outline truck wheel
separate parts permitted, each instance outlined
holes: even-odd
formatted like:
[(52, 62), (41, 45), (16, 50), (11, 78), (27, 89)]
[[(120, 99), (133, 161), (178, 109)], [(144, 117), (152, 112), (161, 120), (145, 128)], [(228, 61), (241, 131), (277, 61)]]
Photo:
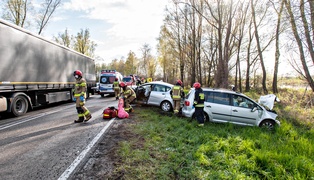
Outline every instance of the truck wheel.
[(11, 106), (12, 104), (11, 108), (11, 112), (16, 116), (20, 116), (26, 113), (28, 109), (28, 102), (25, 96), (19, 95), (15, 97), (14, 97)]

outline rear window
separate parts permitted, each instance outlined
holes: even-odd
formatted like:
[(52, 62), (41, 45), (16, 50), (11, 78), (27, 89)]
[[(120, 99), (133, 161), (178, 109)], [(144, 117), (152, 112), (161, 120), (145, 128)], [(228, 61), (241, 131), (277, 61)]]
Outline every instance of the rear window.
[(115, 80), (115, 76), (101, 76), (100, 81), (100, 83), (105, 84), (112, 84)]
[(205, 101), (208, 102), (213, 103), (226, 105), (230, 105), (230, 101), (229, 94), (217, 92), (206, 91), (204, 92), (205, 96)]
[(130, 77), (124, 77), (122, 81), (125, 82), (131, 82), (132, 80), (132, 78)]

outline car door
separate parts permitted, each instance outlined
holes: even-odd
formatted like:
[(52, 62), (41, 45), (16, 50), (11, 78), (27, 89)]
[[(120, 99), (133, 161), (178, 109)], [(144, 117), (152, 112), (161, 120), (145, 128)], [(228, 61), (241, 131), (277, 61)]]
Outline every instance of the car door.
[(146, 104), (148, 103), (148, 99), (150, 95), (151, 91), (151, 85), (149, 84), (143, 84), (145, 85), (138, 86), (136, 89), (136, 103), (139, 104)]
[(232, 107), (231, 122), (237, 124), (247, 124), (254, 125), (258, 119), (259, 117), (259, 111), (252, 111), (253, 107), (257, 107), (256, 103), (247, 98), (243, 96), (237, 95), (231, 95), (234, 97), (232, 98), (234, 102)]
[(152, 105), (159, 106), (161, 103), (165, 98), (167, 93), (170, 93), (166, 91), (169, 90), (169, 87), (162, 85), (158, 84), (154, 84), (156, 85), (153, 85), (151, 90), (147, 104)]
[(230, 102), (230, 98), (229, 94), (220, 92), (205, 91), (205, 101), (204, 105), (207, 110), (212, 113), (212, 119), (213, 121), (222, 122), (228, 122), (230, 121), (231, 109)]

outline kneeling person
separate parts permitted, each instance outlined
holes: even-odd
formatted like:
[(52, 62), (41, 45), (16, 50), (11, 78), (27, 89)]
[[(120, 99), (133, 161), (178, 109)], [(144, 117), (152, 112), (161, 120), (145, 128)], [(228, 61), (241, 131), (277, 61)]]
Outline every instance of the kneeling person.
[(125, 111), (131, 112), (132, 110), (132, 106), (131, 108), (130, 103), (136, 98), (136, 94), (132, 88), (127, 86), (124, 82), (122, 82), (119, 84), (122, 89), (123, 92), (122, 93), (124, 97), (124, 102), (125, 106), (124, 107)]

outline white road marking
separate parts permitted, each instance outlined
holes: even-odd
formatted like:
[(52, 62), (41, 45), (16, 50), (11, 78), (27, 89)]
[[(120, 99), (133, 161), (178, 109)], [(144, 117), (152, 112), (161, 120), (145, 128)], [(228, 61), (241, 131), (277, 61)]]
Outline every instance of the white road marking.
[(75, 169), (80, 163), (91, 149), (102, 136), (114, 121), (115, 118), (114, 118), (110, 120), (106, 125), (97, 135), (91, 142), (78, 156), (72, 163), (63, 173), (58, 179), (59, 180), (67, 180), (71, 174), (72, 174)]
[(26, 119), (16, 122), (13, 122), (6, 124), (0, 126), (0, 130), (3, 130), (17, 125), (33, 120), (47, 115), (55, 113), (59, 111), (61, 111), (65, 109), (68, 109), (69, 107), (68, 108), (64, 108), (48, 112), (42, 113)]

